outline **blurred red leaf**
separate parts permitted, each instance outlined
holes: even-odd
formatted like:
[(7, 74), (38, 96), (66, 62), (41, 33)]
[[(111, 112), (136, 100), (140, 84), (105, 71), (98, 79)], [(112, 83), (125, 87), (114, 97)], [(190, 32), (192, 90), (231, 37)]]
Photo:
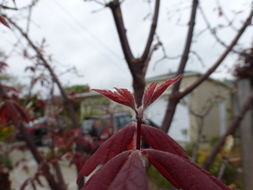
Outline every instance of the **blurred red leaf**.
[(10, 26), (6, 20), (1, 16), (0, 17), (0, 23), (1, 23), (7, 27), (10, 28)]
[(217, 179), (207, 172), (202, 169), (198, 166), (188, 160), (174, 154), (157, 150), (147, 149), (142, 152), (146, 155), (151, 164), (155, 166), (161, 173), (164, 176), (178, 188), (185, 190), (204, 190), (202, 189), (209, 190), (230, 190), (229, 188)]
[(108, 98), (116, 102), (130, 107), (135, 110), (136, 105), (135, 100), (133, 95), (129, 90), (125, 89), (120, 89), (116, 88), (115, 87), (116, 91), (105, 90), (93, 89), (92, 90), (99, 93)]
[(176, 82), (184, 76), (182, 75), (178, 75), (176, 78), (168, 80), (164, 82), (159, 86), (157, 88), (157, 83), (151, 83), (147, 88), (144, 93), (142, 102), (143, 104), (144, 109), (148, 107), (151, 104), (160, 96), (161, 96), (164, 91), (172, 84)]
[(4, 125), (11, 121), (17, 125), (22, 121), (29, 122), (29, 119), (27, 115), (23, 109), (23, 108), (19, 106), (16, 102), (9, 100), (8, 100), (4, 102), (0, 105), (0, 124)]
[(7, 63), (0, 61), (0, 72), (3, 72), (8, 65)]
[(142, 125), (142, 129), (141, 132), (143, 136), (147, 143), (155, 149), (156, 149), (167, 152), (172, 153), (185, 158), (188, 159), (188, 157), (186, 153), (182, 147), (175, 141), (163, 131), (147, 125)]
[(78, 178), (78, 182), (84, 175), (87, 176), (97, 167), (97, 165), (101, 163), (104, 164), (114, 157), (115, 156), (125, 150), (127, 150), (128, 145), (131, 143), (136, 129), (135, 125), (133, 123), (126, 126), (117, 133), (111, 137), (101, 145), (98, 149), (89, 159), (85, 164), (82, 169), (79, 173)]
[(94, 174), (83, 187), (82, 190), (107, 190), (109, 186), (116, 176), (124, 163), (125, 163), (129, 153), (128, 151), (126, 152), (120, 153), (120, 154), (116, 156), (112, 159)]
[(19, 90), (15, 88), (10, 86), (4, 85), (1, 84), (0, 87), (5, 89), (7, 92), (11, 92), (16, 93), (21, 92)]
[(140, 151), (133, 151), (128, 157), (128, 159), (121, 168), (111, 184), (108, 189), (113, 190), (148, 190), (148, 183), (146, 175), (146, 170), (143, 164), (142, 159), (140, 153)]

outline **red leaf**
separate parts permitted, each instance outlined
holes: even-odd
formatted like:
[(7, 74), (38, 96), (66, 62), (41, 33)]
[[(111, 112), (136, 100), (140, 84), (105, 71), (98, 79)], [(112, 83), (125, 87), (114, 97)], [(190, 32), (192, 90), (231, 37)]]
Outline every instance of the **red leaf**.
[(6, 20), (1, 16), (0, 17), (0, 23), (1, 23), (7, 27), (10, 28), (10, 26)]
[(135, 100), (133, 94), (126, 89), (120, 89), (116, 88), (115, 87), (116, 91), (105, 90), (93, 89), (92, 90), (97, 92), (110, 99), (116, 102), (130, 107), (135, 110), (136, 105)]
[(148, 190), (148, 182), (147, 180), (145, 168), (143, 164), (141, 156), (139, 151), (133, 151), (128, 157), (128, 159), (124, 164), (111, 184), (108, 189), (113, 190)]
[(209, 190), (231, 190), (227, 186), (222, 183), (217, 179), (210, 174), (199, 167), (193, 163), (177, 155), (166, 152), (155, 150), (147, 149), (142, 152), (146, 155), (151, 164), (155, 166), (161, 173), (166, 178), (179, 188), (181, 188), (184, 190), (204, 190), (202, 189)]
[(89, 159), (83, 167), (78, 176), (78, 182), (84, 175), (87, 176), (97, 167), (97, 165), (101, 163), (104, 164), (122, 151), (127, 150), (128, 145), (132, 142), (132, 139), (134, 135), (134, 133), (136, 129), (135, 124), (134, 125), (133, 123), (126, 126), (117, 133), (111, 137), (101, 145), (98, 149)]
[(144, 93), (142, 102), (144, 109), (146, 108), (156, 100), (170, 85), (176, 82), (184, 76), (182, 75), (178, 75), (176, 78), (168, 80), (163, 83), (159, 86), (157, 88), (157, 83), (152, 83), (149, 85)]
[(151, 146), (155, 149), (175, 154), (184, 158), (188, 159), (187, 155), (183, 148), (175, 141), (169, 136), (166, 133), (159, 129), (157, 129), (153, 127), (145, 125), (142, 125), (141, 132), (144, 138), (150, 146)]
[(142, 159), (139, 151), (134, 151), (132, 152), (128, 151), (122, 153), (115, 157), (111, 160), (98, 171), (93, 175), (83, 188), (83, 190), (93, 190), (97, 189), (102, 190), (109, 190), (107, 189), (114, 190), (148, 190), (148, 182), (146, 176), (145, 168), (142, 162)]
[(153, 82), (155, 83), (151, 83), (147, 88), (144, 93), (143, 98), (143, 105), (146, 107), (152, 103), (151, 100), (152, 100), (152, 96), (154, 93), (157, 86), (157, 83)]
[(20, 91), (17, 89), (13, 87), (5, 85), (0, 85), (0, 87), (6, 89), (6, 91), (15, 93), (19, 93)]
[(3, 125), (11, 121), (15, 123), (16, 125), (20, 122), (22, 121), (29, 122), (29, 118), (28, 117), (22, 108), (16, 103), (13, 101), (9, 100), (7, 101), (6, 101), (0, 105), (0, 124), (4, 124)]
[(126, 160), (129, 153), (130, 152), (124, 152), (116, 156), (112, 159), (105, 165), (94, 174), (83, 187), (82, 190), (107, 190), (109, 186), (115, 177), (118, 173), (122, 166)]

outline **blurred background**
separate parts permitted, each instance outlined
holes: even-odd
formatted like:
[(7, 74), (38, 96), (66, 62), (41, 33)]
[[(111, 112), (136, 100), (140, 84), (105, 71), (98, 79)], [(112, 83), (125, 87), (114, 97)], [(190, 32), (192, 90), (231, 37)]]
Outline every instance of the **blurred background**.
[[(12, 0), (0, 0), (0, 131), (0, 189), (54, 189), (51, 183), (56, 183), (58, 190), (81, 189), (76, 184), (77, 173), (86, 161), (103, 142), (130, 122), (135, 120), (134, 113), (125, 107), (110, 101), (90, 89), (96, 88), (112, 90), (115, 88), (128, 88), (134, 95), (139, 106), (145, 87), (154, 82), (161, 83), (183, 73), (183, 79), (171, 87), (144, 112), (144, 123), (163, 130), (185, 148), (191, 160), (210, 172), (232, 189), (253, 190), (253, 182), (251, 178), (253, 174), (253, 130), (252, 111), (253, 93), (252, 89), (253, 69), (253, 30), (252, 26), (253, 4), (251, 0), (232, 1), (220, 0), (181, 0), (177, 1), (143, 0)], [(151, 165), (147, 170), (150, 189), (176, 189)], [(51, 175), (54, 182), (49, 183)], [(143, 146), (149, 146), (144, 140)]]

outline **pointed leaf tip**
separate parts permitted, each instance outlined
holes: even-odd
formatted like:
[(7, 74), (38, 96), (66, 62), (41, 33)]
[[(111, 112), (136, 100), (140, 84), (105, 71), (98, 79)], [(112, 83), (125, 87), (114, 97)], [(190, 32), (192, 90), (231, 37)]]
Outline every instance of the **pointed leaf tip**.
[(164, 82), (159, 86), (158, 87), (156, 82), (152, 83), (149, 85), (144, 93), (142, 102), (144, 107), (144, 109), (148, 107), (151, 104), (158, 98), (159, 98), (166, 89), (172, 84), (176, 82), (183, 77), (182, 73), (175, 78), (174, 79), (170, 79)]
[(125, 89), (123, 89), (115, 88), (116, 91), (107, 90), (93, 89), (92, 90), (118, 103), (130, 107), (135, 110), (136, 105), (135, 100), (133, 95), (129, 90)]

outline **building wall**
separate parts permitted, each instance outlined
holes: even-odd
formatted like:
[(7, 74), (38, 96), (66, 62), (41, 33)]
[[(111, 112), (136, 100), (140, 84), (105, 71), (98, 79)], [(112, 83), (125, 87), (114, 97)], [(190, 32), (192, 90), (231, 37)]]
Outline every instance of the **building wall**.
[[(220, 82), (212, 80), (207, 80), (191, 93), (184, 98), (180, 103), (177, 108), (170, 131), (170, 135), (177, 140), (182, 141), (196, 141), (198, 132), (198, 128), (200, 125), (200, 118), (195, 115), (202, 115), (203, 120), (203, 129), (202, 133), (205, 138), (203, 140), (209, 140), (222, 134), (229, 123), (229, 118), (231, 118), (232, 102), (231, 92), (232, 90), (227, 86)], [(155, 102), (150, 107), (147, 111), (147, 117), (148, 117), (160, 126), (164, 115), (167, 104), (168, 99), (168, 95), (171, 89), (171, 87), (167, 93), (160, 98)], [(186, 76), (182, 79), (181, 88), (183, 90), (194, 82), (198, 77), (198, 75), (193, 75), (189, 76)], [(159, 83), (163, 80), (158, 80)], [(186, 130), (186, 134), (184, 133)]]
[[(222, 135), (222, 131), (224, 133), (226, 129), (225, 129), (229, 123), (229, 118), (231, 118), (232, 102), (232, 96), (231, 94), (232, 90), (228, 87), (219, 82), (211, 80), (208, 80), (203, 83), (196, 89), (190, 94), (190, 101), (188, 102), (189, 110), (190, 108), (193, 112), (203, 116), (203, 135), (207, 141), (215, 137)], [(191, 141), (195, 141), (197, 137), (198, 126), (200, 121), (200, 117), (196, 117), (193, 113), (190, 113), (190, 123), (191, 128), (190, 133), (190, 137)], [(182, 82), (182, 89), (190, 85), (196, 80), (197, 76), (189, 76), (191, 77), (184, 78)]]

